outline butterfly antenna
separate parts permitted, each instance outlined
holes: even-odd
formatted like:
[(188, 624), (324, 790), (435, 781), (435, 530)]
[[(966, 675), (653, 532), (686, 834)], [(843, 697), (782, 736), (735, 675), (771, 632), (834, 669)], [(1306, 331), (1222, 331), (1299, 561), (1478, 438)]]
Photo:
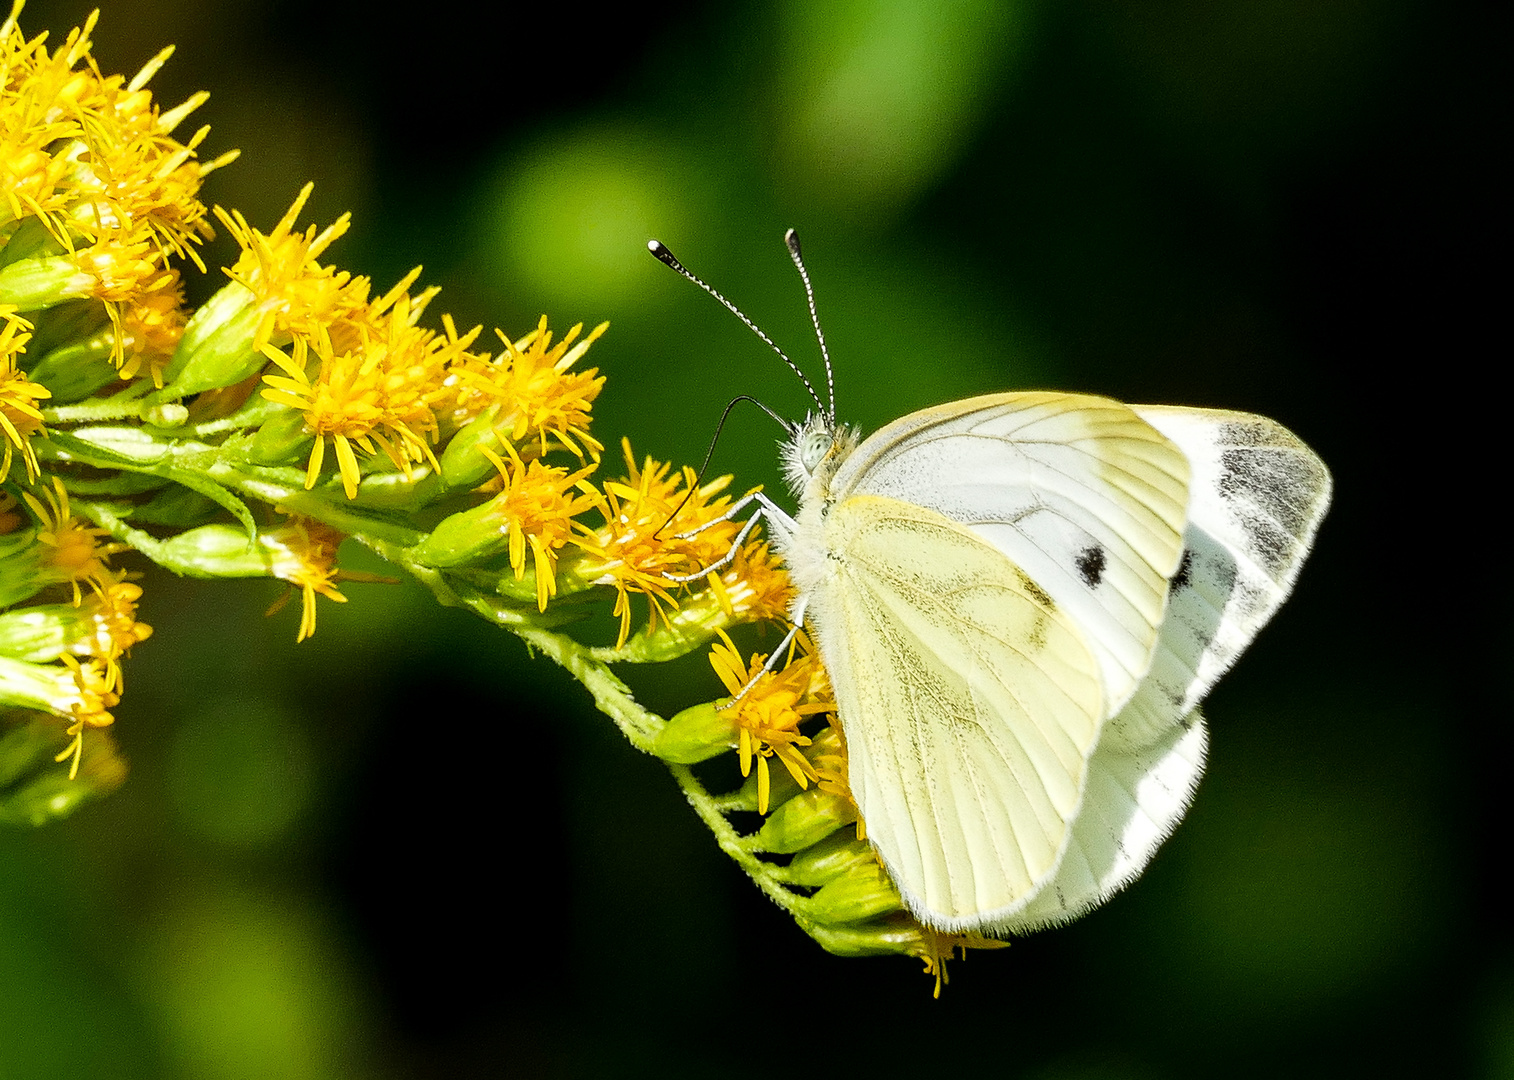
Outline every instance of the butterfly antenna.
[(777, 354), (801, 380), (816, 405), (823, 410), (825, 406), (808, 378), (796, 364), (744, 313), (718, 291), (683, 266), (668, 248), (657, 239), (648, 241), (648, 249), (658, 260), (695, 284), (723, 305)]
[(829, 405), (828, 419), (834, 427), (836, 417), (836, 409), (833, 371), (817, 310), (814, 292), (811, 281), (803, 262), (799, 237), (795, 229), (789, 228), (785, 234), (785, 242), (794, 263), (801, 277), (805, 289), (808, 305), (824, 364), (828, 391)]
[(720, 418), (702, 464), (699, 469), (694, 483), (688, 490), (683, 498), (653, 535), (653, 540), (657, 539), (689, 501), (701, 485), (711, 462), (717, 444), (729, 416), (737, 404), (744, 402), (750, 402), (766, 413), (792, 434), (794, 426), (756, 398), (746, 395), (740, 395), (728, 403)]

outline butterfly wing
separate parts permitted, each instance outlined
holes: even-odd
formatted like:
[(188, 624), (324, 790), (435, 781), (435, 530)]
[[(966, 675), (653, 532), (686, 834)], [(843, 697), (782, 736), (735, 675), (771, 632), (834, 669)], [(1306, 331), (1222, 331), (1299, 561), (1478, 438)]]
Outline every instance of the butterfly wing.
[(860, 495), (834, 502), (823, 527), (830, 571), (809, 594), (808, 615), (830, 673), (848, 749), (850, 784), (872, 840), (910, 907), (927, 923), (945, 929), (981, 929), (1019, 909), (1054, 872), (1067, 847), (1070, 826), (1082, 801), (1088, 760), (1103, 720), (1104, 700), (1098, 665), (1074, 619), (998, 549), (972, 531), (925, 507), (884, 497)]
[(1189, 476), (1188, 460), (1174, 443), (1127, 406), (1107, 398), (1059, 393), (1013, 393), (974, 398), (911, 414), (873, 434), (844, 461), (830, 485), (833, 498), (873, 493), (931, 509), (971, 529), (999, 549), (1078, 624), (1099, 665), (1108, 715), (1124, 706), (1148, 671), (1166, 604), (1169, 579), (1180, 566)]
[(1006, 929), (1021, 931), (1074, 918), (1135, 878), (1183, 815), (1202, 771), (1207, 734), (1194, 708), (1289, 594), (1329, 503), (1332, 479), (1320, 459), (1288, 430), (1263, 417), (1243, 413), (1137, 405), (1136, 412), (1175, 442), (1189, 459), (1192, 470), (1189, 520), (1185, 530), (1183, 563), (1172, 581), (1168, 607), (1150, 672), (1126, 707), (1106, 724), (1090, 764), (1086, 796), (1059, 873)]

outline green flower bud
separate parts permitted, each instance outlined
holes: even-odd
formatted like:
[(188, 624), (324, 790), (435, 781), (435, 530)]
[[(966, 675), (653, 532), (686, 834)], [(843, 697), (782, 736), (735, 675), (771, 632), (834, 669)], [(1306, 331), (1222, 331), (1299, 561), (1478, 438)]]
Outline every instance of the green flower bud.
[(667, 761), (678, 764), (696, 764), (733, 748), (737, 741), (734, 710), (721, 710), (713, 701), (688, 708), (674, 716), (667, 724), (652, 745), (652, 752)]
[(914, 955), (920, 944), (923, 935), (920, 926), (906, 916), (895, 916), (874, 921), (839, 925), (820, 923), (805, 927), (811, 936), (832, 955), (851, 957), (903, 954)]
[(885, 913), (904, 910), (902, 899), (881, 865), (874, 859), (868, 862), (855, 864), (850, 870), (819, 889), (809, 900), (807, 911), (816, 918), (827, 923), (844, 923), (865, 920)]
[(451, 515), (439, 522), (427, 538), (412, 550), (413, 557), (429, 566), (446, 568), (476, 562), (507, 550), (509, 545), (509, 522), (501, 516), (494, 499), (477, 506)]
[(788, 866), (788, 880), (797, 885), (816, 887), (825, 885), (858, 867), (878, 862), (869, 843), (855, 839), (854, 835), (843, 831), (837, 831), (827, 838), (795, 855)]
[(67, 668), (51, 664), (34, 664), (0, 655), (0, 704), (66, 715), (78, 696), (74, 678)]
[(165, 399), (180, 398), (206, 390), (235, 384), (260, 371), (268, 361), (255, 347), (254, 338), (262, 319), (253, 292), (234, 281), (223, 288), (198, 310), (190, 320), (173, 358), (165, 370), (166, 385), (159, 397)]
[(73, 644), (90, 633), (92, 618), (82, 609), (69, 604), (48, 604), (7, 612), (0, 614), (0, 655), (33, 664), (48, 664), (55, 660)]
[(246, 454), (253, 462), (266, 465), (289, 465), (303, 460), (308, 456), (314, 436), (306, 426), (304, 413), (300, 410), (267, 402), (278, 410), (261, 424), (246, 444)]
[(76, 402), (86, 398), (121, 378), (109, 359), (115, 336), (114, 329), (102, 329), (84, 341), (63, 346), (48, 353), (35, 365), (30, 374), (31, 380), (47, 387), (52, 392), (52, 402), (60, 404)]
[(42, 545), (36, 543), (34, 529), (23, 529), (11, 534), (0, 535), (0, 608), (9, 607), (34, 595), (45, 586), (53, 583), (56, 579), (43, 574), (41, 568)]
[(844, 826), (857, 820), (856, 807), (845, 797), (813, 787), (786, 801), (772, 812), (756, 835), (756, 844), (759, 849), (775, 853), (794, 853), (809, 847)]
[(259, 577), (273, 576), (273, 555), (262, 543), (250, 543), (247, 531), (239, 527), (222, 524), (212, 524), (189, 530), (164, 540), (155, 553), (155, 560), (164, 565), (172, 566), (175, 572), (189, 576), (211, 578)]
[[(0, 266), (7, 267), (20, 261), (61, 254), (63, 250), (56, 239), (39, 217), (27, 217), (20, 221), (4, 245), (0, 247)], [(4, 211), (0, 211), (0, 222), (14, 220)]]
[(491, 406), (460, 429), (448, 442), (440, 458), (441, 473), (444, 483), (451, 489), (472, 489), (496, 474), (495, 465), (481, 452), (481, 447), (500, 453), (501, 440), (494, 430), (499, 406)]
[(81, 273), (76, 263), (70, 258), (58, 256), (43, 256), (17, 260), (0, 269), (0, 304), (14, 305), (22, 312), (37, 311), (85, 295), (90, 286), (89, 277)]

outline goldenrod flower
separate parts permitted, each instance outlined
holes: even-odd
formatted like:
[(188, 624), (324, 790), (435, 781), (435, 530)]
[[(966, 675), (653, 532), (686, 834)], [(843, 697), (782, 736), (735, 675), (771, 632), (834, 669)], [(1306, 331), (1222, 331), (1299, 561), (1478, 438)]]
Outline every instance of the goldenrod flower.
[(122, 355), (119, 373), (122, 379), (131, 379), (143, 374), (151, 377), (155, 386), (161, 388), (163, 384), (163, 373), (183, 336), (187, 320), (184, 310), (183, 286), (177, 268), (159, 270), (156, 277), (144, 282), (140, 290), (131, 295), (119, 313), (118, 332)]
[(488, 515), (498, 519), (500, 532), (508, 534), (510, 565), (517, 581), (523, 579), (528, 545), (533, 558), (538, 608), (544, 612), (550, 597), (557, 595), (556, 572), (557, 553), (572, 537), (575, 516), (600, 503), (598, 495), (586, 479), (596, 468), (592, 464), (571, 473), (562, 467), (544, 465), (537, 459), (525, 464), (507, 443), (511, 459), (508, 463), (486, 448), (481, 449), (500, 471), (501, 491), (488, 503)]
[[(339, 320), (361, 311), (368, 302), (369, 280), (319, 263), (317, 258), (350, 227), (350, 214), (343, 214), (337, 221), (318, 233), (314, 224), (303, 233), (293, 232), (296, 219), (314, 188), (307, 183), (276, 227), (266, 235), (251, 227), (239, 211), (214, 210), (243, 251), (235, 265), (226, 273), (250, 292), (260, 317), (253, 342), (258, 349), (266, 345), (276, 331), (296, 337), (313, 338)], [(405, 288), (415, 278), (416, 271), (404, 283)]]
[(499, 405), (497, 429), (524, 451), (526, 442), (537, 441), (539, 454), (547, 454), (550, 440), (555, 440), (580, 458), (591, 456), (597, 460), (604, 447), (588, 433), (590, 408), (605, 382), (595, 369), (579, 372), (568, 370), (608, 328), (608, 323), (601, 323), (575, 344), (583, 324), (575, 324), (555, 346), (544, 314), (537, 328), (514, 343), (496, 330), (506, 350), (496, 358), (471, 359), (459, 372), (457, 405), (460, 420), (476, 415), (492, 405)]
[[(269, 569), (274, 576), (298, 588), (302, 595), (302, 616), (296, 642), (301, 642), (314, 634), (316, 626), (316, 595), (320, 594), (336, 602), (345, 603), (347, 599), (334, 584), (346, 575), (336, 567), (336, 555), (345, 535), (319, 521), (298, 515), (292, 515), (287, 523), (276, 529), (259, 532), (259, 544), (270, 557)], [(290, 594), (286, 594), (269, 609), (270, 616), (282, 608)]]
[(52, 395), (46, 387), (30, 382), (16, 366), (16, 359), (23, 352), (30, 337), (31, 324), (16, 314), (13, 306), (0, 305), (0, 432), (3, 457), (0, 461), (0, 482), (8, 476), (14, 453), (19, 453), (26, 467), (28, 481), (36, 481), (39, 467), (30, 439), (43, 431), (42, 414), (35, 403)]
[(123, 684), (118, 659), (135, 645), (152, 635), (152, 627), (136, 619), (137, 605), (143, 590), (134, 583), (114, 577), (105, 581), (80, 604), (89, 632), (79, 637), (70, 648), (74, 654), (100, 660), (106, 667), (106, 685), (119, 693)]
[(105, 561), (110, 555), (122, 549), (118, 544), (100, 545), (96, 539), (107, 534), (105, 530), (83, 524), (71, 515), (67, 493), (60, 479), (53, 477), (53, 487), (43, 489), (44, 502), (27, 491), (21, 496), (39, 523), (36, 539), (45, 549), (40, 570), (54, 582), (71, 584), (75, 606), (81, 603), (80, 582), (86, 582), (97, 594), (118, 580)]
[(597, 531), (581, 526), (575, 542), (588, 556), (580, 572), (591, 583), (611, 585), (618, 591), (614, 615), (621, 619), (617, 647), (624, 645), (630, 629), (630, 595), (637, 592), (649, 598), (649, 632), (666, 616), (662, 605), (677, 608), (671, 578), (698, 573), (719, 561), (728, 551), (739, 526), (719, 519), (729, 506), (729, 497), (719, 496), (731, 479), (723, 476), (700, 487), (691, 467), (673, 475), (670, 466), (648, 457), (638, 469), (627, 439), (622, 443), (628, 471), (627, 480), (605, 482), (604, 523)]
[(712, 593), (727, 616), (744, 621), (758, 621), (780, 619), (786, 616), (795, 594), (787, 572), (766, 541), (749, 539), (736, 554), (729, 568), (708, 578)]
[(0, 29), (0, 62), (5, 94), (0, 112), (0, 165), (11, 218), (36, 215), (65, 251), (105, 242), (120, 252), (145, 241), (155, 260), (171, 255), (190, 258), (204, 271), (195, 247), (211, 233), (198, 193), (205, 174), (235, 158), (235, 151), (204, 164), (194, 154), (209, 129), (202, 128), (183, 143), (171, 137), (175, 128), (207, 99), (201, 92), (177, 107), (161, 113), (146, 86), (174, 50), (165, 48), (130, 79), (102, 75), (90, 55), (90, 33), (99, 14), (95, 13), (50, 55), (43, 34), (27, 42), (15, 21), (22, 4), (16, 3)]
[(119, 703), (120, 695), (113, 687), (119, 676), (113, 677), (102, 661), (91, 660), (82, 664), (70, 655), (64, 654), (62, 659), (72, 672), (75, 685), (74, 699), (69, 707), (72, 720), (65, 733), (72, 737), (69, 745), (54, 758), (59, 763), (71, 757), (70, 780), (77, 776), (83, 749), (83, 733), (86, 728), (101, 728), (114, 724), (114, 716), (108, 711)]
[[(370, 456), (382, 450), (396, 468), (408, 476), (421, 462), (439, 468), (429, 444), (440, 436), (436, 405), (452, 393), (447, 385), (449, 370), (478, 331), (459, 337), (449, 321), (444, 335), (416, 327), (409, 297), (401, 295), (378, 321), (377, 334), (363, 333), (355, 348), (338, 352), (324, 325), (310, 339), (295, 337), (290, 355), (268, 344), (262, 350), (285, 374), (266, 374), (265, 398), (300, 410), (315, 438), (307, 470), (306, 487), (312, 489), (321, 470), (327, 439), (331, 441), (347, 496), (355, 499), (361, 472), (354, 446)], [(310, 372), (312, 351), (319, 366)]]
[(776, 755), (802, 790), (821, 776), (799, 748), (811, 746), (811, 739), (800, 733), (799, 726), (807, 717), (834, 710), (834, 703), (810, 698), (814, 659), (806, 651), (777, 672), (764, 669), (765, 656), (753, 655), (749, 665), (742, 662), (739, 651), (722, 629), (710, 655), (710, 663), (733, 698), (728, 710), (734, 712), (742, 776), (749, 776), (754, 758), (758, 769), (758, 813), (767, 813), (771, 788), (767, 759)]

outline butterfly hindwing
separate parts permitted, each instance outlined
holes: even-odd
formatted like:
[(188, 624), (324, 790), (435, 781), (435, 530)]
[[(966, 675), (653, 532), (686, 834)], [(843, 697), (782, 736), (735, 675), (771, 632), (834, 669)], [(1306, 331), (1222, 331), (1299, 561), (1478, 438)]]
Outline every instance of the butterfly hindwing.
[(841, 466), (830, 487), (834, 498), (874, 493), (932, 509), (972, 530), (998, 548), (1075, 620), (1098, 661), (1110, 715), (1126, 703), (1148, 670), (1165, 608), (1169, 579), (1179, 567), (1188, 490), (1188, 462), (1181, 450), (1124, 404), (1106, 398), (1061, 393), (1013, 393), (969, 399), (912, 414), (870, 436)]
[(1086, 769), (1103, 717), (1103, 693), (1096, 661), (1072, 618), (999, 550), (971, 531), (928, 508), (878, 496), (856, 496), (835, 502), (823, 527), (833, 573), (810, 594), (809, 616), (832, 679), (849, 754), (849, 782), (873, 841), (910, 906), (931, 925), (947, 929), (983, 928), (1024, 904), (1056, 870), (1083, 797)]

